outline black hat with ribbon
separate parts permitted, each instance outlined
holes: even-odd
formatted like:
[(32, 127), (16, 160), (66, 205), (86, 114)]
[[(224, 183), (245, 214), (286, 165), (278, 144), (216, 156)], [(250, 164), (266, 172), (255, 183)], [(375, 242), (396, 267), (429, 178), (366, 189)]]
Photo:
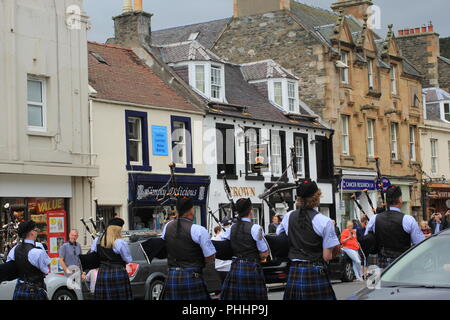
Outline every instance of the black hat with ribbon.
[(236, 209), (240, 216), (245, 215), (249, 212), (248, 211), (252, 208), (252, 203), (250, 199), (248, 198), (240, 198), (236, 203)]
[(122, 219), (118, 217), (114, 217), (114, 218), (110, 220), (108, 226), (116, 226), (123, 227), (123, 226), (125, 223), (126, 222)]
[(317, 182), (315, 182), (311, 180), (303, 180), (305, 181), (301, 182), (297, 189), (297, 196), (303, 198), (308, 198), (314, 195), (319, 189), (316, 183)]

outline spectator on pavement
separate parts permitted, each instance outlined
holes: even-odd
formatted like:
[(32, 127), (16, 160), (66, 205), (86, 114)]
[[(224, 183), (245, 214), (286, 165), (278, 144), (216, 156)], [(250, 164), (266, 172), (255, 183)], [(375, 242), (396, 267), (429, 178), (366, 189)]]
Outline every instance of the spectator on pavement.
[[(215, 259), (215, 268), (219, 275), (221, 279), (222, 285), (224, 281), (230, 270), (232, 261), (230, 260), (225, 260)], [(225, 240), (222, 238), (225, 232), (220, 226), (216, 226), (214, 229), (215, 236), (210, 240), (221, 241)], [(232, 227), (231, 226), (234, 220), (228, 218), (224, 218), (221, 223), (223, 227), (226, 231), (227, 230)]]
[(432, 234), (432, 231), (427, 221), (421, 221), (420, 224), (420, 228), (425, 237), (425, 238), (429, 238)]
[(434, 234), (438, 233), (443, 230), (448, 228), (448, 222), (446, 218), (448, 214), (449, 211), (448, 210), (446, 216), (443, 220), (443, 216), (442, 213), (438, 212), (434, 213), (431, 217), (431, 218), (428, 222), (429, 225), (432, 231), (432, 234)]
[(269, 226), (269, 233), (276, 233), (276, 231), (279, 225), (280, 225), (282, 220), (280, 216), (278, 215), (276, 215), (272, 217), (272, 222)]
[(81, 249), (81, 245), (77, 242), (78, 236), (79, 238), (79, 233), (76, 229), (72, 229), (69, 234), (69, 241), (63, 244), (59, 249), (60, 263), (66, 275), (70, 275), (74, 271), (69, 267), (76, 266), (81, 270), (81, 264), (79, 256), (82, 252)]
[(352, 221), (348, 221), (346, 226), (347, 228), (342, 231), (341, 238), (341, 243), (343, 247), (343, 251), (348, 255), (353, 262), (353, 269), (356, 277), (358, 281), (363, 281), (362, 276), (361, 261), (359, 253), (360, 246), (357, 240), (356, 230), (354, 230), (354, 225)]

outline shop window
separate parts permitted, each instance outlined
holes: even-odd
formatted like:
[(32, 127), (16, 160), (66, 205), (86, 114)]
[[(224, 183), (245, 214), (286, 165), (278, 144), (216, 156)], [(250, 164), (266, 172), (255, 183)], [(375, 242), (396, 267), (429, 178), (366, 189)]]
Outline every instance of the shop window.
[(216, 126), (216, 140), (217, 172), (220, 177), (222, 171), (228, 176), (236, 176), (235, 151), (235, 130), (233, 125), (229, 125), (217, 123)]
[(195, 169), (193, 168), (192, 153), (191, 119), (187, 117), (171, 116), (172, 136), (172, 160), (176, 165), (175, 172), (186, 173), (195, 173)]
[(143, 112), (125, 110), (126, 128), (126, 141), (127, 163), (126, 168), (130, 171), (151, 171), (151, 167), (149, 165), (148, 131), (147, 118), (147, 113)]

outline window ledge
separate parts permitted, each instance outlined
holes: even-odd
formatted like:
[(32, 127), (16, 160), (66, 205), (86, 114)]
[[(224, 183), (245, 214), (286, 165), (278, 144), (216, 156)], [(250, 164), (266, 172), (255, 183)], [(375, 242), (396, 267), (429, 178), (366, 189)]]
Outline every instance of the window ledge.
[(126, 165), (126, 169), (129, 171), (145, 171), (149, 172), (152, 171), (152, 167), (147, 165)]
[[(231, 180), (238, 180), (238, 176), (237, 175), (233, 175), (227, 174), (229, 175), (225, 175), (226, 179)], [(223, 179), (224, 175), (218, 174), (217, 177), (217, 179)]]
[(377, 160), (373, 157), (368, 157), (367, 160), (369, 163), (375, 163), (376, 161)]
[(391, 93), (391, 97), (396, 99), (400, 99), (400, 95), (399, 94), (395, 94)]
[(263, 181), (265, 180), (264, 176), (260, 175), (256, 176), (252, 176), (246, 175), (245, 178), (245, 180), (254, 181)]
[(410, 161), (410, 164), (413, 165), (421, 165), (421, 163), (417, 161)]
[(341, 82), (340, 84), (340, 88), (344, 88), (353, 90), (353, 86), (351, 84), (347, 83), (343, 83)]
[(350, 161), (354, 162), (355, 161), (355, 157), (353, 156), (341, 155), (341, 161)]
[(195, 168), (191, 168), (189, 167), (185, 168), (181, 168), (175, 167), (174, 172), (177, 173), (194, 173), (196, 172)]
[(403, 164), (403, 160), (391, 160), (391, 164), (403, 165), (401, 164)]
[(34, 131), (28, 130), (27, 133), (27, 135), (31, 136), (35, 136), (50, 137), (55, 137), (56, 135), (56, 133), (54, 133), (43, 131)]

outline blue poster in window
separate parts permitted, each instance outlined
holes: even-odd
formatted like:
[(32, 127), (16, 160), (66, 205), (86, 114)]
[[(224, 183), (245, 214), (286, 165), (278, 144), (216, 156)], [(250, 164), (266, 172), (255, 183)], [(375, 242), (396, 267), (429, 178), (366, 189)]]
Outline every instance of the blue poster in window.
[(167, 131), (167, 127), (165, 126), (158, 126), (152, 125), (152, 145), (153, 155), (158, 156), (168, 156), (168, 150)]

